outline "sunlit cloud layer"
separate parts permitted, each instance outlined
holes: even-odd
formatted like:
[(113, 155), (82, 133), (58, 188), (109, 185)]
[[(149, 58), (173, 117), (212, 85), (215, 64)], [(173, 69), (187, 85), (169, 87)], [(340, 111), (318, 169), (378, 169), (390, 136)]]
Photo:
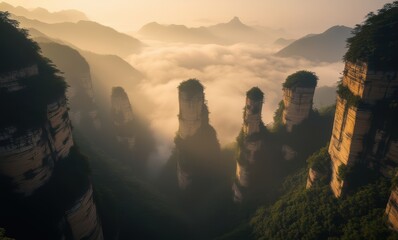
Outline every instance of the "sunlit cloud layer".
[[(233, 141), (239, 132), (242, 122), (242, 111), (245, 101), (245, 92), (254, 86), (258, 86), (265, 92), (265, 98), (263, 108), (263, 120), (266, 124), (272, 122), (273, 114), (282, 96), (282, 83), (288, 75), (303, 69), (316, 72), (320, 79), (318, 86), (333, 86), (338, 80), (343, 69), (343, 63), (314, 63), (301, 59), (286, 59), (273, 56), (274, 50), (263, 46), (240, 44), (230, 46), (208, 45), (169, 44), (164, 45), (158, 44), (154, 47), (148, 47), (140, 55), (134, 55), (129, 58), (130, 63), (141, 72), (145, 74), (145, 78), (139, 86), (139, 91), (150, 99), (153, 103), (153, 109), (146, 109), (149, 115), (151, 127), (156, 135), (159, 145), (160, 154), (169, 154), (173, 144), (173, 139), (178, 127), (178, 96), (177, 87), (181, 81), (191, 78), (197, 78), (204, 84), (206, 97), (210, 112), (210, 122), (216, 130), (221, 143), (226, 144)], [(129, 97), (134, 100), (134, 95)]]

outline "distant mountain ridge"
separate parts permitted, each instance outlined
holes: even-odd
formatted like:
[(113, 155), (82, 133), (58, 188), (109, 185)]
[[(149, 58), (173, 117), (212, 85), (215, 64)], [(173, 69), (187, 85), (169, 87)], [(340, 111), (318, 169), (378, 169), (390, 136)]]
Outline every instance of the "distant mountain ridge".
[(310, 34), (293, 42), (289, 45), (276, 53), (276, 56), (285, 57), (300, 57), (305, 58), (312, 61), (316, 61), (333, 62), (340, 61), (346, 51), (346, 39), (352, 36), (352, 28), (344, 26), (334, 26), (319, 34)]
[(24, 16), (28, 18), (37, 20), (42, 21), (48, 23), (73, 22), (77, 22), (81, 20), (89, 20), (87, 16), (82, 12), (75, 10), (65, 10), (54, 12), (50, 12), (43, 8), (27, 9), (20, 6), (15, 7), (5, 2), (0, 2), (0, 11), (7, 11), (12, 14), (19, 16)]
[(28, 19), (28, 18), (21, 16), (14, 16), (12, 17), (20, 22), (21, 27), (28, 29), (33, 28), (51, 38), (60, 39), (73, 45), (79, 48), (101, 54), (111, 54), (118, 55), (122, 57), (125, 57), (131, 54), (139, 52), (143, 44), (138, 40), (128, 35), (119, 32), (111, 28), (92, 21), (79, 21), (76, 23), (69, 22), (48, 24), (37, 20)]
[(238, 17), (234, 17), (229, 22), (216, 24), (216, 25), (196, 27), (191, 28), (184, 25), (174, 25), (176, 24), (166, 25), (160, 24), (156, 22), (152, 22), (145, 25), (137, 32), (143, 38), (162, 41), (171, 42), (200, 43), (198, 44), (233, 44), (241, 42), (260, 43), (264, 43), (271, 42), (277, 38), (283, 33), (279, 30), (275, 30), (267, 28), (250, 26), (243, 23)]

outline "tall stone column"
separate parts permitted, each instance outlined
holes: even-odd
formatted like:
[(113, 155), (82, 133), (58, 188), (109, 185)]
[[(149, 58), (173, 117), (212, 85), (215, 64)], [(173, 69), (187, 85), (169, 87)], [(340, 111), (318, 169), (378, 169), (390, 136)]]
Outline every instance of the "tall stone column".
[(262, 145), (262, 138), (261, 134), (264, 130), (264, 126), (261, 117), (264, 94), (259, 88), (254, 87), (248, 91), (246, 95), (246, 100), (243, 117), (243, 124), (241, 132), (238, 138), (238, 152), (236, 170), (236, 178), (233, 186), (234, 196), (234, 201), (241, 202), (246, 197), (251, 185), (251, 181), (256, 162), (258, 160), (256, 154), (260, 149)]

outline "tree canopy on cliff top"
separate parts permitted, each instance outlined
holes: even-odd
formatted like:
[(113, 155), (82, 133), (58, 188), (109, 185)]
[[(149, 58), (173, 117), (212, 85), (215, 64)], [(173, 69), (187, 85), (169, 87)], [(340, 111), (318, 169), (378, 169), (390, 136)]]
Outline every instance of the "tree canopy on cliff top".
[(2, 36), (0, 39), (0, 50), (1, 54), (0, 65), (0, 72), (4, 72), (16, 70), (19, 68), (25, 67), (36, 62), (39, 55), (39, 48), (37, 44), (28, 38), (28, 34), (26, 30), (19, 28), (19, 23), (16, 21), (9, 18), (10, 14), (7, 12), (0, 12), (0, 35)]
[(318, 79), (318, 78), (314, 72), (307, 71), (305, 70), (300, 70), (302, 71), (297, 71), (297, 72), (288, 76), (283, 84), (283, 88), (290, 88), (303, 87), (312, 88), (316, 87)]
[(382, 9), (378, 10), (377, 14), (371, 12), (366, 16), (366, 20), (361, 24), (356, 25), (353, 31), (354, 36), (347, 40), (347, 44), (348, 50), (344, 57), (345, 61), (355, 62), (359, 61), (368, 63), (369, 67), (375, 70), (396, 70), (398, 65), (398, 1), (394, 1), (393, 3), (386, 4)]
[(190, 79), (180, 83), (179, 87), (178, 85), (179, 90), (185, 92), (189, 94), (187, 95), (192, 95), (203, 92), (204, 88), (200, 81), (196, 79)]
[(251, 88), (248, 92), (247, 90), (246, 96), (250, 99), (256, 101), (262, 101), (264, 97), (264, 93), (257, 87), (255, 87)]

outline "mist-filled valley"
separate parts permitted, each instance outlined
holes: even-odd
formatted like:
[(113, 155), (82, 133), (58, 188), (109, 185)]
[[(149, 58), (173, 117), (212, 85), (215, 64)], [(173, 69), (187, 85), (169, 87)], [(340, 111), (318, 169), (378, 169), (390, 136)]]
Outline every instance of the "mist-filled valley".
[[(324, 12), (324, 18), (293, 15), (300, 21), (315, 22), (307, 28), (292, 28), (294, 19), (257, 22), (255, 18), (262, 19), (253, 6), (248, 3), (233, 15), (227, 15), (233, 7), (219, 10), (225, 20), (208, 20), (212, 13), (203, 13), (200, 26), (171, 17), (168, 23), (162, 23), (162, 14), (143, 17), (139, 14), (115, 24), (124, 11), (120, 7), (132, 8), (131, 3), (115, 3), (115, 18), (108, 21), (93, 10), (86, 12), (85, 5), (72, 10), (58, 0), (51, 4), (37, 7), (25, 1), (19, 6), (13, 1), (0, 3), (0, 108), (2, 112), (0, 123), (0, 187), (3, 196), (0, 201), (0, 239), (394, 239), (398, 238), (398, 193), (396, 174), (398, 163), (398, 107), (398, 83), (396, 49), (398, 45), (398, 3), (349, 3), (361, 13), (334, 20), (327, 17), (328, 4), (313, 6), (315, 11)], [(137, 27), (120, 28), (134, 19), (143, 24)], [(281, 5), (268, 3), (278, 12), (285, 8)], [(147, 8), (145, 4), (135, 3), (137, 8)]]

